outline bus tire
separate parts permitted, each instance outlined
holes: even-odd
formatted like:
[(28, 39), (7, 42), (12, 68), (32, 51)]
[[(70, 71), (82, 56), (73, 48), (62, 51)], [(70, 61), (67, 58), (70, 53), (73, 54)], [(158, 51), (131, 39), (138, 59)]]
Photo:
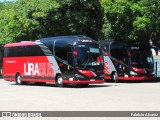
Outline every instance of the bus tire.
[(117, 72), (113, 72), (111, 76), (112, 80), (116, 83), (118, 83), (118, 76)]
[(0, 69), (0, 76), (3, 76), (2, 66)]
[(63, 79), (61, 75), (58, 75), (56, 79), (56, 81), (55, 86), (58, 87), (64, 87), (66, 85), (63, 83)]
[(23, 84), (21, 75), (19, 74), (17, 74), (16, 77), (16, 85), (22, 85)]

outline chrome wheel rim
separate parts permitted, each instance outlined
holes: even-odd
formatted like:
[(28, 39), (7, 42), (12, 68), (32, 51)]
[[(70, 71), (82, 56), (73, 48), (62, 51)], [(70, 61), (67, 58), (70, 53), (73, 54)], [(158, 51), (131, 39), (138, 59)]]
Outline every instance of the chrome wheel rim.
[(60, 76), (58, 79), (58, 83), (60, 86), (63, 82), (63, 80)]
[(19, 75), (17, 78), (17, 83), (20, 84), (21, 82), (21, 77)]

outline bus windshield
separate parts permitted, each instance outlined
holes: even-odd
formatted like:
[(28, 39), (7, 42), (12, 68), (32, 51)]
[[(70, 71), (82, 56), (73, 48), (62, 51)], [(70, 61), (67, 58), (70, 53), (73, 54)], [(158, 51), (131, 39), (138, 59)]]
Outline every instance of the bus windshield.
[(138, 68), (143, 67), (148, 67), (153, 65), (153, 58), (151, 52), (152, 51), (132, 51), (131, 54), (131, 60), (132, 62), (131, 63), (133, 67), (140, 67)]
[(103, 66), (103, 61), (99, 47), (100, 46), (93, 44), (95, 45), (89, 44), (91, 45), (78, 45), (76, 48), (77, 53), (76, 60), (77, 64), (80, 69), (92, 69), (97, 68), (98, 65), (100, 67), (101, 66), (103, 70), (102, 64)]

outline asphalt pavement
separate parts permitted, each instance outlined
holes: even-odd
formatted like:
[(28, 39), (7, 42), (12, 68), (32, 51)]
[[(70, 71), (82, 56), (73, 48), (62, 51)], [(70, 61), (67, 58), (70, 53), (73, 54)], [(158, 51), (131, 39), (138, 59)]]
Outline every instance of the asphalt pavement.
[[(47, 84), (42, 86), (32, 83), (25, 85), (15, 85), (15, 82), (10, 82), (0, 79), (0, 111), (160, 111), (160, 82), (151, 81), (147, 82), (125, 82), (117, 83), (107, 82), (109, 83), (90, 85), (89, 87), (83, 88), (84, 87), (69, 86), (62, 88), (58, 88), (54, 86), (54, 84), (47, 83)], [(56, 117), (53, 118), (57, 120), (61, 120), (63, 118)], [(111, 118), (116, 120), (120, 120), (117, 118)], [(67, 120), (70, 118), (64, 118), (63, 119)], [(105, 118), (98, 118), (101, 119), (107, 119)], [(95, 119), (94, 117), (89, 119)], [(134, 120), (136, 118), (130, 118)], [(146, 118), (149, 119), (154, 119), (152, 118)], [(75, 119), (80, 119), (79, 117)], [(125, 120), (126, 118), (122, 119)], [(138, 119), (138, 120), (141, 118), (137, 118)], [(47, 118), (50, 119), (52, 118)]]

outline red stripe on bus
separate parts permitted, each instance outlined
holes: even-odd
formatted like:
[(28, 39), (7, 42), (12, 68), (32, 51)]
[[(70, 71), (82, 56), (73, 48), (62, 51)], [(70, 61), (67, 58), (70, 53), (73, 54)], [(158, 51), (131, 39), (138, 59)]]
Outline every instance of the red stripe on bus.
[(94, 80), (96, 81), (87, 80), (73, 81), (67, 80), (63, 80), (64, 83), (69, 84), (99, 84), (104, 83), (104, 80)]
[(9, 47), (22, 46), (35, 45), (37, 44), (34, 42), (20, 42), (18, 43), (9, 43), (4, 46), (5, 47)]
[(155, 77), (142, 76), (134, 76), (130, 77), (118, 77), (119, 80), (132, 80), (130, 81), (142, 80), (142, 81), (145, 80), (153, 80), (154, 78)]

